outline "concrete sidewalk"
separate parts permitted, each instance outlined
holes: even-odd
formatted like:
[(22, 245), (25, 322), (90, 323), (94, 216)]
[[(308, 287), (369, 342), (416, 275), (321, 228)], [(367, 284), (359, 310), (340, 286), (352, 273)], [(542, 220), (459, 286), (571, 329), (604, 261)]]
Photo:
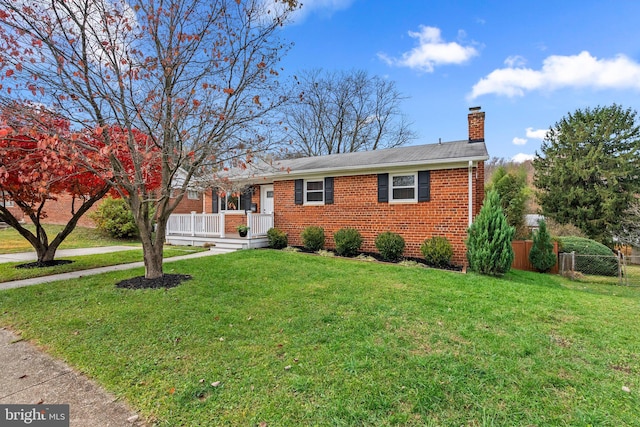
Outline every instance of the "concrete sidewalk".
[[(82, 374), (75, 371), (66, 364), (51, 357), (30, 343), (23, 341), (12, 332), (4, 328), (0, 328), (0, 398), (0, 404), (68, 404), (70, 411), (70, 427), (103, 427), (146, 426), (145, 422), (123, 402), (119, 401)], [(64, 280), (128, 269), (143, 267), (143, 262), (125, 264), (11, 282), (0, 283), (0, 290), (27, 286), (60, 280)], [(205, 251), (165, 259), (164, 263), (219, 254), (214, 251)], [(88, 249), (83, 249), (78, 255), (88, 254)], [(61, 256), (71, 256), (68, 252)], [(108, 251), (112, 247), (101, 249)]]
[[(141, 249), (141, 246), (109, 246), (107, 247), (81, 248), (79, 249), (61, 249), (56, 251), (56, 259), (67, 257), (76, 256), (99, 254), (117, 252), (129, 250)], [(37, 260), (37, 256), (35, 252), (22, 252), (24, 253), (4, 254), (0, 254), (0, 263), (15, 262), (28, 262)]]
[[(0, 404), (69, 404), (70, 418), (69, 427), (107, 427), (140, 426), (145, 425), (138, 415), (124, 403), (102, 389), (93, 382), (64, 363), (49, 356), (28, 342), (23, 341), (11, 331), (0, 327), (0, 360), (2, 364), (0, 371)], [(0, 425), (3, 419), (0, 414)]]
[[(123, 264), (78, 271), (22, 280), (0, 283), (0, 291), (3, 290), (28, 286), (56, 281), (74, 279), (86, 276), (100, 274), (115, 271), (129, 270), (130, 269), (144, 267), (144, 262), (136, 262), (134, 263)], [(216, 251), (206, 251), (193, 253), (186, 255), (173, 257), (164, 259), (164, 263), (173, 262), (188, 259), (210, 256), (218, 254)]]

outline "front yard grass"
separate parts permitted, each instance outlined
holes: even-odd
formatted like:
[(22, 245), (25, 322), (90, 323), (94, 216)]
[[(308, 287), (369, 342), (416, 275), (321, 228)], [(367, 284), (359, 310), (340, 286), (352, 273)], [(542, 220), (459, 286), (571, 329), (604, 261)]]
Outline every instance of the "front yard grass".
[[(70, 235), (61, 244), (60, 249), (69, 249), (89, 247), (111, 246), (118, 245), (140, 245), (139, 239), (115, 239), (104, 235), (96, 229), (83, 227), (76, 227)], [(26, 239), (19, 234), (15, 229), (11, 228), (0, 229), (0, 254), (16, 253), (23, 252), (34, 252), (33, 248)], [(51, 240), (62, 230), (63, 226), (59, 225), (46, 224), (45, 227), (47, 234)], [(35, 227), (31, 226), (26, 226), (33, 232), (35, 232)]]
[(345, 426), (355, 425), (464, 426), (516, 425), (549, 426), (566, 425), (631, 426), (640, 420), (640, 289), (601, 285), (579, 286), (558, 277), (525, 272), (511, 272), (504, 279), (267, 250), (246, 251), (166, 264), (166, 273), (190, 273), (194, 278), (173, 289), (125, 290), (113, 286), (120, 280), (142, 274), (141, 269), (0, 292), (0, 324), (14, 329), (93, 378), (161, 426), (259, 425), (278, 426), (318, 425)]

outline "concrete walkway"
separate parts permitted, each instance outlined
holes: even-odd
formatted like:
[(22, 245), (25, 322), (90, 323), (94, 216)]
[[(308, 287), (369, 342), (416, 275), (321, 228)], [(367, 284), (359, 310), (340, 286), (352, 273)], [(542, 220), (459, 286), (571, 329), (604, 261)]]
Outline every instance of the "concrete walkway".
[[(70, 427), (103, 427), (146, 426), (145, 422), (123, 402), (119, 401), (85, 376), (64, 363), (51, 357), (30, 343), (23, 341), (11, 331), (0, 327), (0, 404), (68, 404), (70, 412)], [(0, 283), (0, 290), (27, 286), (54, 281), (71, 279), (114, 271), (143, 267), (143, 262), (125, 264), (11, 282)], [(89, 253), (104, 253), (137, 248), (133, 247), (111, 247), (103, 248), (82, 249), (73, 255), (85, 255)], [(164, 263), (219, 254), (215, 251), (205, 251), (165, 259)], [(12, 254), (12, 258), (27, 261), (26, 255)], [(0, 426), (4, 425), (4, 412), (0, 412)], [(60, 256), (73, 256), (68, 252), (58, 251)]]
[[(109, 253), (130, 250), (141, 249), (141, 246), (109, 246), (107, 247), (84, 248), (78, 249), (61, 249), (56, 251), (56, 259), (67, 257)], [(0, 263), (15, 262), (28, 262), (37, 260), (37, 256), (35, 252), (23, 252), (25, 253), (4, 254), (0, 254)]]
[[(8, 289), (29, 286), (42, 283), (47, 283), (56, 281), (73, 279), (91, 275), (95, 275), (113, 271), (129, 270), (130, 269), (144, 267), (144, 262), (136, 262), (134, 263), (123, 264), (65, 273), (29, 279), (0, 283), (0, 291)], [(216, 251), (206, 251), (193, 253), (186, 255), (173, 257), (164, 259), (164, 263), (173, 262), (188, 259), (210, 256), (218, 254)], [(103, 253), (108, 253), (113, 247), (105, 247)], [(59, 256), (72, 256), (63, 254)], [(92, 248), (94, 251), (100, 248)], [(93, 252), (97, 254), (102, 252)], [(86, 255), (86, 252), (81, 255)], [(131, 247), (126, 248), (131, 249)]]
[[(0, 405), (11, 404), (36, 405), (69, 404), (70, 427), (83, 427), (87, 426), (102, 427), (145, 426), (141, 418), (123, 402), (119, 401), (89, 379), (62, 362), (51, 357), (28, 342), (23, 341), (11, 331), (0, 327), (0, 360), (2, 364), (0, 371)], [(0, 412), (0, 425), (4, 425), (4, 412)]]

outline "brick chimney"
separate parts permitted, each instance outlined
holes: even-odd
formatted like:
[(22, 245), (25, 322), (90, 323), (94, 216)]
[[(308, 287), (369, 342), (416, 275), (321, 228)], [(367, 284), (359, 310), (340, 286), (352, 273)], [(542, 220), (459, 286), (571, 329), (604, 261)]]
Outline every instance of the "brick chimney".
[(485, 112), (480, 111), (482, 107), (478, 106), (469, 108), (468, 121), (469, 143), (481, 142), (485, 142), (484, 134)]

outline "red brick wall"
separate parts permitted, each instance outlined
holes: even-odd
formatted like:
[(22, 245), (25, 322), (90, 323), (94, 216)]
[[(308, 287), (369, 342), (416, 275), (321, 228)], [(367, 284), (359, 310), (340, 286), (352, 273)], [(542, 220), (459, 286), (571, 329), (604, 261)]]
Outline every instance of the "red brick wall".
[[(198, 199), (189, 199), (187, 194), (185, 194), (173, 213), (178, 214), (187, 214), (193, 212), (199, 213), (203, 213), (203, 199), (202, 201), (203, 194), (199, 192)], [(211, 213), (211, 206), (210, 197), (207, 197), (208, 203), (208, 207), (205, 204), (206, 212)]]
[[(339, 228), (352, 227), (360, 231), (364, 238), (363, 251), (377, 252), (375, 245), (375, 237), (386, 230), (401, 234), (406, 242), (405, 256), (422, 257), (419, 248), (424, 239), (434, 236), (446, 236), (455, 248), (453, 262), (458, 265), (466, 264), (466, 250), (464, 243), (468, 226), (468, 167), (456, 169), (431, 171), (431, 200), (427, 202), (405, 204), (377, 203), (377, 174), (342, 177), (334, 177), (334, 204), (321, 206), (294, 205), (294, 180), (278, 181), (274, 183), (276, 209), (274, 222), (276, 226), (287, 233), (290, 245), (302, 245), (300, 234), (305, 227), (312, 225), (322, 226), (325, 230), (326, 247), (333, 248), (334, 244), (332, 236)], [(481, 162), (476, 179), (475, 168), (473, 178), (475, 196), (483, 193), (483, 167)], [(479, 204), (474, 201), (474, 217), (477, 213)]]
[[(47, 201), (45, 208), (46, 217), (43, 218), (41, 222), (45, 224), (66, 224), (72, 216), (72, 196), (65, 194), (57, 196), (57, 201)], [(77, 224), (79, 226), (93, 228), (95, 227), (95, 223), (89, 218), (89, 215), (96, 210), (100, 202), (97, 202), (79, 220)], [(82, 204), (77, 199), (74, 206), (76, 210)], [(30, 223), (31, 222), (28, 216), (24, 216), (25, 222)], [(18, 215), (22, 217), (21, 211)], [(15, 210), (19, 210), (17, 207)]]

